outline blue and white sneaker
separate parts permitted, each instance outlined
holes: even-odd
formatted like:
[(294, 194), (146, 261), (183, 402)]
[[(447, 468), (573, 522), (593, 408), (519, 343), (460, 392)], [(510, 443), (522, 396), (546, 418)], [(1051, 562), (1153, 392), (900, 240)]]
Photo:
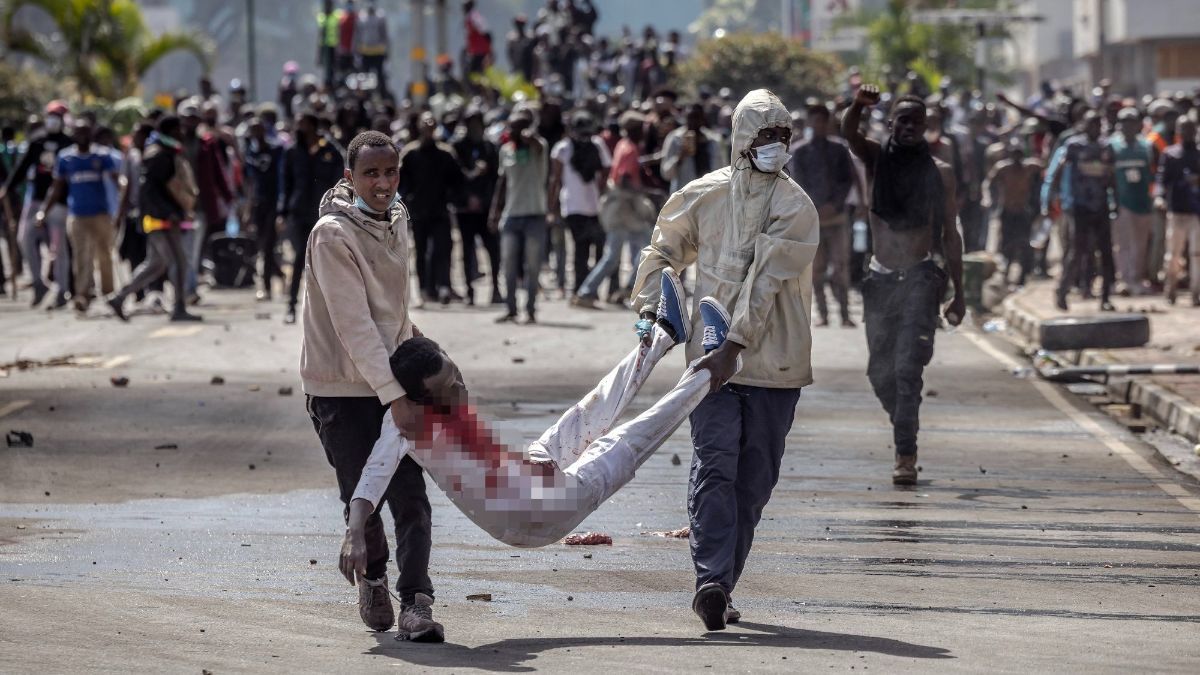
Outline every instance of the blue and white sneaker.
[(688, 313), (686, 307), (686, 298), (682, 283), (678, 276), (671, 268), (662, 271), (661, 295), (657, 310), (657, 323), (673, 339), (675, 344), (685, 344), (690, 338), (690, 325)]
[(729, 331), (729, 326), (731, 319), (729, 314), (722, 304), (712, 297), (703, 297), (699, 304), (699, 311), (703, 325), (702, 346), (705, 353), (711, 352), (723, 344)]

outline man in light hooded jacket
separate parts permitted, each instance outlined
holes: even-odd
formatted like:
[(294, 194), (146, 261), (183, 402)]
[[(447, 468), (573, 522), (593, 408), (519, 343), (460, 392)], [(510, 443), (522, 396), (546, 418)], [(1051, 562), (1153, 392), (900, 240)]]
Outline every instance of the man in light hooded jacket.
[[(696, 573), (696, 593), (692, 606), (709, 630), (718, 630), (741, 617), (731, 604), (731, 595), (744, 567), (756, 527), (778, 477), (781, 460), (802, 387), (811, 384), (811, 265), (818, 247), (819, 219), (815, 207), (801, 188), (781, 170), (787, 164), (792, 126), (789, 110), (768, 90), (755, 90), (743, 99), (734, 112), (731, 166), (714, 171), (682, 187), (663, 207), (639, 268), (633, 305), (643, 319), (636, 324), (643, 339), (661, 293), (660, 271), (668, 267), (679, 271), (696, 262), (699, 268), (695, 299), (710, 295), (733, 311), (725, 344), (701, 358), (695, 367), (711, 370), (714, 388), (691, 415), (693, 454), (688, 493), (691, 551)], [(702, 357), (699, 307), (692, 311), (693, 338), (686, 347), (689, 361)], [(737, 372), (739, 354), (745, 365)]]

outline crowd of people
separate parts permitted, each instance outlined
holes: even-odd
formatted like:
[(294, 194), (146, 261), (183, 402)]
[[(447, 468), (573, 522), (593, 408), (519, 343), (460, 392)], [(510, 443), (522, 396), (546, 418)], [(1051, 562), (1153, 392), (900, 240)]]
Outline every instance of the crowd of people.
[[(667, 86), (681, 49), (678, 35), (593, 39), (596, 12), (590, 2), (550, 0), (534, 21), (517, 16), (506, 43), (510, 66), (530, 81), (537, 95), (504, 99), (478, 75), (494, 63), (492, 34), (470, 0), (462, 4), (467, 43), (460, 78), (447, 61), (431, 78), (428, 102), (389, 96), (377, 7), (326, 2), (317, 24), (323, 81), (288, 63), (275, 102), (252, 103), (236, 81), (222, 97), (207, 80), (168, 109), (150, 110), (123, 139), (94, 114), (54, 100), (19, 133), (4, 125), (0, 158), (8, 288), (32, 290), (32, 306), (86, 312), (100, 299), (117, 320), (160, 303), (173, 321), (197, 321), (201, 286), (256, 286), (259, 301), (286, 296), (285, 323), (304, 322), (301, 374), (314, 427), (334, 469), (350, 526), (341, 561), (368, 627), (387, 631), (395, 621), (386, 588), (387, 545), (377, 507), (388, 500), (401, 541), (401, 627), (411, 639), (444, 639), (432, 613), (430, 509), (422, 469), (496, 538), (525, 546), (555, 538), (610, 496), (690, 413), (694, 445), (687, 506), (697, 588), (692, 607), (711, 631), (741, 618), (731, 599), (774, 484), (801, 390), (812, 382), (811, 327), (829, 326), (828, 285), (844, 328), (856, 326), (850, 291), (860, 289), (869, 355), (868, 378), (893, 427), (895, 485), (915, 485), (922, 381), (941, 319), (954, 326), (964, 319), (963, 254), (996, 251), (1008, 284), (1049, 275), (1052, 247), (1062, 250), (1057, 303), (1098, 294), (1100, 310), (1112, 310), (1112, 296), (1163, 293), (1173, 304), (1186, 277), (1193, 305), (1200, 305), (1200, 165), (1196, 134), (1200, 99), (1184, 94), (1137, 100), (1115, 95), (1106, 81), (1084, 94), (1049, 84), (1027, 105), (949, 89), (928, 92), (917, 77), (877, 89), (852, 70), (839, 97), (784, 102), (767, 90), (680, 93)], [(504, 306), (496, 321), (534, 323), (546, 297), (589, 312), (608, 302), (636, 312), (637, 348), (536, 444), (471, 477), (462, 466), (496, 450), (464, 403), (463, 373), (412, 321), (410, 307), (460, 303)], [(631, 424), (614, 424), (659, 358), (676, 344), (685, 344), (690, 366), (677, 388)], [(499, 473), (514, 480), (499, 512), (488, 513)], [(569, 492), (557, 502), (530, 490), (539, 479)], [(691, 276), (695, 311), (689, 311), (680, 275)], [(122, 285), (115, 254), (133, 270)]]

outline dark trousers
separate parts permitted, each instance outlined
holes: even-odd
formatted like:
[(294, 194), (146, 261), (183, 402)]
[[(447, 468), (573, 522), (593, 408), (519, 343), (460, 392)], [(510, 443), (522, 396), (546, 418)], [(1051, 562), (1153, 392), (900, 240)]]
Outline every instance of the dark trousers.
[(964, 246), (964, 253), (986, 250), (988, 237), (988, 219), (980, 201), (968, 199), (960, 210), (959, 216), (962, 223)]
[(300, 286), (305, 271), (306, 261), (306, 251), (307, 241), (315, 224), (316, 219), (302, 221), (294, 217), (290, 236), (290, 240), (295, 253), (292, 265), (291, 276), (289, 282), (289, 292), (288, 307), (294, 310), (297, 304)]
[(1063, 269), (1058, 288), (1058, 294), (1064, 297), (1073, 284), (1083, 282), (1081, 287), (1085, 294), (1090, 294), (1092, 278), (1089, 269), (1095, 254), (1099, 252), (1101, 259), (1102, 283), (1101, 298), (1104, 302), (1109, 299), (1115, 276), (1112, 240), (1111, 222), (1107, 211), (1094, 212), (1076, 208), (1073, 215), (1074, 226), (1071, 239), (1071, 245), (1064, 260)]
[(1001, 224), (1000, 250), (1006, 261), (1005, 279), (1007, 283), (1013, 263), (1020, 263), (1021, 271), (1018, 283), (1024, 286), (1027, 276), (1033, 268), (1033, 256), (1034, 252), (1030, 244), (1034, 214), (1029, 212), (1022, 212), (1002, 211), (1000, 216)]
[(864, 316), (869, 352), (867, 374), (875, 393), (892, 422), (896, 454), (916, 455), (923, 385), (923, 370), (932, 358), (940, 304), (946, 288), (947, 274), (932, 261), (925, 261), (906, 270), (885, 275), (870, 270), (863, 284)]
[(388, 94), (388, 87), (387, 78), (385, 72), (385, 64), (387, 59), (387, 55), (363, 55), (361, 59), (363, 72), (376, 74), (379, 92), (386, 97)]
[[(348, 521), (350, 503), (365, 464), (378, 437), (387, 408), (374, 397), (324, 397), (308, 396), (307, 410), (329, 461), (335, 472), (341, 500), (345, 504), (344, 517)], [(417, 592), (434, 597), (428, 571), (431, 548), (431, 509), (421, 467), (410, 457), (405, 457), (400, 464), (384, 496), (395, 522), (396, 556), (399, 572), (396, 588), (403, 605), (411, 605)], [(378, 579), (386, 574), (389, 550), (379, 509), (368, 518), (365, 529), (367, 552), (366, 578)]]
[(755, 528), (777, 482), (787, 434), (793, 422), (801, 389), (775, 389), (733, 384), (726, 385), (705, 397), (690, 417), (694, 450), (690, 472), (687, 504), (691, 529), (690, 548), (696, 574), (696, 588), (711, 582), (718, 583), (731, 594), (743, 570), (753, 541)]
[(324, 74), (324, 84), (332, 90), (334, 84), (336, 73), (336, 48), (332, 46), (322, 46), (320, 50), (321, 62)]
[(605, 233), (597, 216), (590, 216), (574, 214), (565, 217), (565, 223), (572, 236), (573, 244), (573, 256), (574, 280), (572, 291), (577, 293), (590, 272), (593, 265), (599, 261), (603, 253), (605, 238)]
[(487, 227), (487, 213), (460, 213), (456, 214), (462, 245), (462, 259), (469, 283), (482, 276), (479, 266), (477, 247), (477, 240), (482, 244), (487, 255), (492, 284), (493, 297), (500, 297), (499, 282), (501, 264), (499, 236)]
[(450, 273), (452, 246), (451, 225), (448, 214), (444, 216), (413, 218), (412, 223), (416, 254), (418, 282), (422, 292), (430, 297), (437, 295), (440, 288), (450, 288)]
[(264, 201), (254, 204), (252, 214), (257, 246), (262, 262), (262, 276), (263, 288), (269, 292), (271, 285), (271, 280), (275, 277), (282, 277), (276, 251), (278, 240), (278, 232), (276, 226), (277, 209), (275, 204)]

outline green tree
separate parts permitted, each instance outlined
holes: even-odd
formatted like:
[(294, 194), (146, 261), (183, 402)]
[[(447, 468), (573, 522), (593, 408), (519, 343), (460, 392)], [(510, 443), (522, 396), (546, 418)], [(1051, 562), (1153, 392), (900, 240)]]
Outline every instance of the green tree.
[[(842, 23), (866, 28), (867, 38), (864, 71), (868, 78), (882, 81), (889, 77), (900, 80), (910, 71), (915, 72), (931, 90), (938, 88), (947, 77), (959, 85), (974, 85), (976, 80), (975, 59), (976, 32), (973, 26), (919, 23), (914, 15), (915, 9), (936, 10), (953, 6), (962, 9), (996, 9), (999, 4), (997, 0), (927, 0), (920, 2), (909, 0), (889, 0), (882, 10), (859, 12)], [(988, 37), (1007, 37), (1007, 31), (1000, 29), (988, 32)], [(1004, 78), (1004, 72), (991, 67), (988, 77)]]
[(787, 39), (776, 33), (755, 34), (738, 33), (698, 43), (691, 58), (680, 65), (677, 75), (678, 84), (693, 91), (702, 85), (715, 89), (727, 86), (739, 96), (752, 89), (766, 88), (778, 95), (785, 104), (794, 108), (801, 107), (809, 96), (829, 97), (836, 91), (836, 77), (841, 67), (836, 58), (830, 55), (809, 50), (796, 41)]
[(69, 95), (61, 83), (44, 73), (6, 61), (0, 61), (0, 120), (22, 123), (28, 115), (41, 111), (47, 100)]
[[(32, 56), (45, 64), (55, 78), (72, 80), (84, 97), (115, 100), (138, 93), (140, 78), (149, 68), (168, 54), (180, 50), (194, 54), (207, 71), (211, 62), (212, 48), (208, 40), (201, 35), (184, 32), (171, 32), (153, 35), (146, 26), (140, 9), (134, 0), (0, 0), (0, 41), (8, 52)], [(57, 35), (37, 34), (17, 20), (17, 13), (26, 8), (35, 8), (45, 13), (54, 24)]]

